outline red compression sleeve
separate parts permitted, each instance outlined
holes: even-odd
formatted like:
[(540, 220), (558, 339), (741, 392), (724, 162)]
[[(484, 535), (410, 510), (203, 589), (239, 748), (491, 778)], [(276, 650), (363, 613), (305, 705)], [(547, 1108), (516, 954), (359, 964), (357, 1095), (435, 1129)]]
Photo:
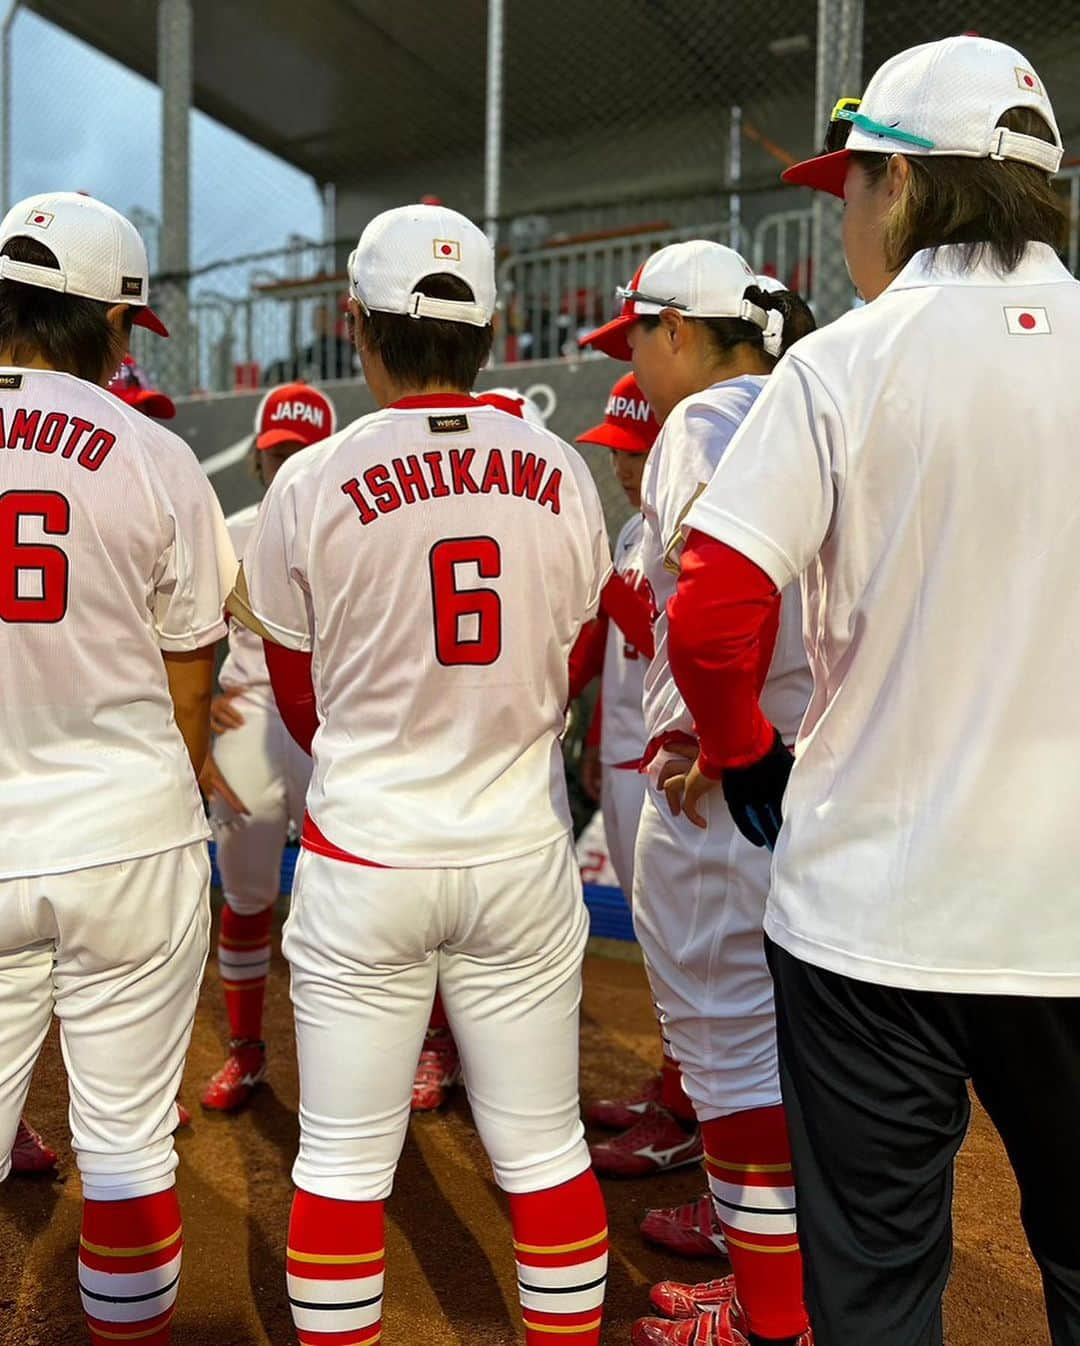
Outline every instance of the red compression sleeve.
[(608, 629), (608, 621), (606, 615), (602, 613), (582, 627), (569, 658), (569, 683), (568, 702), (577, 699), (589, 683), (602, 674)]
[(600, 748), (602, 740), (602, 723), (603, 693), (601, 689), (594, 707), (591, 721), (584, 741), (586, 746)]
[(311, 754), (313, 738), (319, 724), (311, 673), (312, 655), (288, 649), (265, 639), (263, 643), (274, 697), (283, 721), (291, 736), (305, 752)]
[(613, 573), (601, 594), (601, 611), (609, 616), (626, 638), (628, 644), (650, 660), (654, 655), (653, 612), (646, 596), (632, 587), (621, 574)]
[(780, 596), (770, 577), (741, 553), (693, 529), (683, 550), (677, 592), (668, 605), (668, 653), (673, 676), (694, 719), (700, 745), (700, 767), (707, 776), (718, 778), (725, 768), (749, 765), (764, 756), (773, 744), (775, 731), (760, 710), (759, 697), (771, 660), (779, 624)]

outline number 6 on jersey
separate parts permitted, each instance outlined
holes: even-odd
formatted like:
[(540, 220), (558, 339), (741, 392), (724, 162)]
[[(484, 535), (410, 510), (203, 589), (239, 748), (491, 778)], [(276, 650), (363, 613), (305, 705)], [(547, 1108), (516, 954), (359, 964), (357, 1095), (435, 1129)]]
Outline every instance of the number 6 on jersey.
[(445, 666), (487, 666), (496, 662), (502, 652), (502, 618), (500, 597), (492, 588), (458, 588), (458, 567), (474, 567), (479, 579), (495, 579), (501, 575), (501, 555), (498, 542), (489, 537), (448, 538), (435, 544), (429, 553), (436, 653), (439, 662)]

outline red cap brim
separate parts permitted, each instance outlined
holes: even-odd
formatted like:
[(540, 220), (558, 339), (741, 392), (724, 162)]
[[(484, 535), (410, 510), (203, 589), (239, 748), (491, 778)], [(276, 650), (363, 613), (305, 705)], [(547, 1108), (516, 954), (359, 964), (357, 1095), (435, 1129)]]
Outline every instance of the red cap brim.
[(176, 406), (172, 399), (162, 392), (154, 390), (139, 390), (131, 403), (146, 414), (156, 419), (166, 420), (174, 418), (176, 414)]
[(576, 438), (575, 442), (594, 444), (605, 447), (614, 451), (635, 454), (648, 454), (653, 441), (644, 439), (641, 432), (636, 432), (624, 427), (604, 422), (591, 428)]
[(169, 331), (160, 318), (148, 306), (134, 307), (133, 324), (149, 329), (162, 337), (169, 337)]
[(304, 446), (317, 441), (310, 441), (303, 438), (294, 430), (279, 429), (265, 432), (256, 438), (255, 445), (257, 450), (267, 450), (284, 443), (293, 443)]
[(843, 199), (845, 182), (851, 151), (845, 148), (829, 154), (821, 155), (798, 163), (785, 170), (781, 175), (783, 181), (792, 185), (803, 186), (830, 194)]
[(632, 361), (632, 353), (626, 338), (626, 334), (630, 326), (640, 320), (641, 314), (623, 314), (579, 339), (579, 348), (593, 347), (612, 358), (626, 362)]

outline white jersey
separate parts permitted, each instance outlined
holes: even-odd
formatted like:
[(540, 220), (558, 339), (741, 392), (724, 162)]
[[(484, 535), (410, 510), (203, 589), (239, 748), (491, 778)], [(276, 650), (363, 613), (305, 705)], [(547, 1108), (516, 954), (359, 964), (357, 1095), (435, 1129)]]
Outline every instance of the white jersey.
[(223, 604), (237, 567), (219, 505), (193, 453), (176, 435), (91, 384), (59, 372), (0, 370), (0, 609), (0, 878), (21, 877), (113, 863), (179, 847), (210, 835), (183, 738), (175, 724), (162, 653), (190, 651), (211, 644), (224, 635)]
[[(767, 382), (766, 376), (749, 375), (722, 382), (683, 400), (669, 413), (650, 455), (642, 486), (644, 529), (641, 552), (643, 573), (656, 604), (655, 653), (644, 678), (644, 715), (648, 743), (670, 733), (693, 734), (693, 721), (678, 690), (668, 664), (666, 607), (677, 588), (678, 564), (688, 510), (710, 480), (738, 428)], [(762, 700), (763, 711), (788, 743), (793, 742), (810, 696), (811, 683), (804, 646), (798, 586), (791, 586), (783, 595), (780, 629)]]
[[(268, 709), (276, 710), (266, 662), (262, 639), (238, 621), (231, 620), (228, 631), (228, 654), (221, 667), (218, 681), (222, 688), (245, 688), (245, 698)], [(238, 557), (242, 557), (258, 516), (260, 505), (256, 503), (233, 514), (226, 521), (233, 547)]]
[(935, 991), (1080, 996), (1075, 834), (1080, 813), (1080, 770), (1074, 729), (1080, 649), (1080, 590), (1074, 576), (1080, 545), (1080, 462), (1071, 436), (1080, 420), (1080, 287), (1046, 245), (1030, 245), (1017, 270), (1003, 276), (985, 263), (965, 275), (956, 270), (954, 248), (918, 254), (878, 299), (806, 339), (786, 356), (689, 522), (748, 555), (781, 586), (802, 575), (815, 688), (788, 788), (766, 927), (773, 939), (807, 962), (873, 982)]
[[(648, 659), (631, 645), (614, 621), (609, 621), (603, 665), (602, 688), (600, 762), (606, 766), (625, 766), (639, 761), (644, 751), (646, 740), (642, 703), (644, 676)], [(614, 549), (614, 568), (636, 592), (648, 592), (642, 572), (640, 552), (644, 525), (643, 516), (639, 513), (632, 516), (622, 528)]]
[(474, 865), (532, 851), (569, 832), (570, 820), (559, 740), (568, 690), (568, 657), (581, 625), (593, 615), (611, 564), (603, 514), (593, 479), (581, 456), (551, 433), (468, 398), (449, 396), (406, 399), (361, 420), (285, 463), (270, 488), (244, 558), (251, 610), (273, 639), (290, 648), (314, 651), (313, 674), (320, 724), (313, 742), (314, 772), (307, 805), (314, 824), (335, 847), (383, 865), (445, 868)]

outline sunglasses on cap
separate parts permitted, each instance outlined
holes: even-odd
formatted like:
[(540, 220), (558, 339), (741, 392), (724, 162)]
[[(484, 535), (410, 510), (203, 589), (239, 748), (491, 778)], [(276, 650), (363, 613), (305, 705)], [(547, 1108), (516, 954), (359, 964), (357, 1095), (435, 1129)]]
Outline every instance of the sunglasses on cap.
[(876, 122), (860, 113), (861, 98), (842, 97), (836, 103), (831, 113), (826, 133), (823, 153), (830, 154), (845, 148), (853, 126), (870, 133), (885, 136), (892, 140), (927, 149), (935, 148), (933, 141), (899, 129)]
[(679, 310), (686, 310), (689, 306), (672, 298), (666, 299), (651, 295), (631, 287), (618, 286), (616, 290), (616, 298), (624, 303), (631, 302), (639, 302), (658, 306), (662, 308), (671, 308)]

